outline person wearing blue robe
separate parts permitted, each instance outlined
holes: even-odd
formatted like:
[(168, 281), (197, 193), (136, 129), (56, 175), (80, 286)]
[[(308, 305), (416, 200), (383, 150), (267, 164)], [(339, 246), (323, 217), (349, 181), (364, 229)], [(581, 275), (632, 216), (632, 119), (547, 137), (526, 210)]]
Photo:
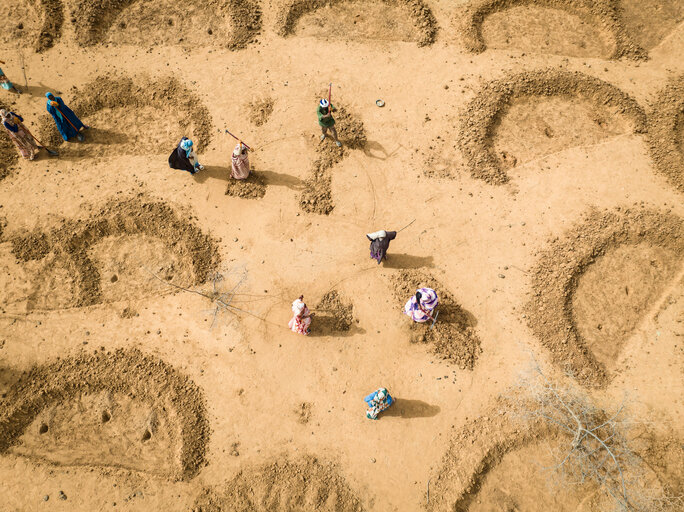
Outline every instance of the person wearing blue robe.
[(377, 420), (379, 413), (390, 407), (395, 401), (390, 395), (386, 388), (379, 388), (379, 389), (365, 397), (364, 400), (368, 406), (366, 413), (367, 419)]
[(52, 116), (56, 124), (58, 130), (63, 139), (67, 141), (71, 138), (76, 137), (80, 141), (84, 140), (83, 134), (79, 133), (81, 128), (88, 129), (89, 127), (83, 124), (70, 108), (65, 105), (61, 97), (55, 97), (50, 91), (46, 94), (47, 100), (47, 110)]

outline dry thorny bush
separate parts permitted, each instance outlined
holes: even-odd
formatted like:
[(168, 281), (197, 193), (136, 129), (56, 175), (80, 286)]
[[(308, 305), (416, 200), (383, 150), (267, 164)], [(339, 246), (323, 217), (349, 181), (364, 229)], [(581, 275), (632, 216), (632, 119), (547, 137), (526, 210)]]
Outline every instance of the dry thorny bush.
[(682, 510), (684, 496), (669, 496), (658, 483), (650, 486), (646, 484), (648, 468), (644, 460), (632, 451), (632, 442), (646, 423), (627, 416), (627, 399), (609, 411), (597, 405), (586, 392), (575, 387), (550, 380), (536, 363), (531, 376), (522, 378), (515, 390), (506, 398), (514, 415), (528, 425), (536, 425), (559, 433), (549, 445), (553, 464), (545, 467), (553, 484), (561, 486), (578, 486), (588, 484), (595, 484), (608, 495), (618, 511), (653, 512)]

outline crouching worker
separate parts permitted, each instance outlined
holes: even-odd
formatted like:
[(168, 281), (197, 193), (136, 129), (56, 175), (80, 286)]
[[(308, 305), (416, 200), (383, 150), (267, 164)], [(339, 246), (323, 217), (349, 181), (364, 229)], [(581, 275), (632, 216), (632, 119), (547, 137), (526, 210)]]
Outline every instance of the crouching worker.
[(365, 397), (364, 400), (369, 407), (366, 412), (366, 416), (368, 419), (377, 420), (379, 413), (390, 407), (394, 403), (394, 399), (389, 394), (388, 390), (385, 388), (379, 388), (379, 389)]
[(204, 168), (198, 161), (195, 153), (193, 149), (193, 141), (184, 136), (169, 157), (168, 161), (171, 168), (186, 171), (193, 175)]
[(414, 322), (423, 323), (429, 320), (436, 321), (433, 312), (438, 304), (438, 298), (435, 290), (428, 288), (422, 288), (417, 290), (415, 295), (408, 300), (404, 308), (404, 313), (412, 318)]
[(397, 231), (390, 231), (380, 230), (366, 235), (370, 242), (370, 255), (371, 259), (376, 259), (379, 265), (383, 259), (386, 259), (386, 254), (390, 244), (390, 241), (396, 239)]
[(248, 154), (248, 148), (240, 142), (236, 146), (232, 154), (231, 167), (231, 177), (240, 180), (248, 178), (250, 173), (250, 166)]
[(303, 295), (302, 295), (292, 303), (292, 310), (294, 315), (288, 324), (289, 327), (293, 332), (304, 335), (309, 335), (310, 333), (311, 318), (309, 309), (303, 301)]

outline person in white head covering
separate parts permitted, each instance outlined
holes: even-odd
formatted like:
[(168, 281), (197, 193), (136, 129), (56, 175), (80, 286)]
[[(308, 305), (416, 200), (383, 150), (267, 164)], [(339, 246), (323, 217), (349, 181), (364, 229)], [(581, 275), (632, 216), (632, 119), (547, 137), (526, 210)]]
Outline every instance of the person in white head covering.
[(2, 109), (0, 112), (3, 126), (6, 130), (10, 138), (21, 155), (26, 159), (33, 160), (40, 150), (40, 146), (36, 142), (30, 132), (23, 124), (23, 119), (19, 114)]
[(377, 260), (378, 265), (384, 259), (386, 259), (386, 254), (390, 244), (390, 241), (396, 239), (397, 231), (389, 231), (381, 230), (366, 235), (370, 242), (370, 257)]
[(311, 318), (309, 309), (303, 301), (303, 295), (302, 295), (292, 303), (292, 310), (294, 315), (288, 324), (289, 328), (294, 332), (304, 335), (308, 335), (310, 332)]
[(241, 142), (239, 142), (233, 151), (231, 165), (231, 177), (239, 180), (246, 179), (250, 173), (250, 166), (248, 154), (248, 148)]

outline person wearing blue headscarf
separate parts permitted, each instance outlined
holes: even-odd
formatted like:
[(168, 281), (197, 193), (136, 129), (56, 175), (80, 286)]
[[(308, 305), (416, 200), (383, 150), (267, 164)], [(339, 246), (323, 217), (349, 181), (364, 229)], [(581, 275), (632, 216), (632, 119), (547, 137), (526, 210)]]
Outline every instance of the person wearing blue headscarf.
[(198, 162), (197, 157), (193, 149), (193, 141), (184, 136), (169, 157), (168, 161), (171, 168), (189, 172), (194, 175), (197, 172), (205, 168)]
[(79, 133), (81, 128), (88, 129), (89, 127), (83, 124), (70, 108), (65, 105), (61, 97), (56, 97), (50, 92), (46, 93), (47, 101), (47, 110), (52, 116), (56, 124), (58, 130), (60, 134), (65, 141), (76, 136), (79, 141), (85, 140), (83, 134)]

